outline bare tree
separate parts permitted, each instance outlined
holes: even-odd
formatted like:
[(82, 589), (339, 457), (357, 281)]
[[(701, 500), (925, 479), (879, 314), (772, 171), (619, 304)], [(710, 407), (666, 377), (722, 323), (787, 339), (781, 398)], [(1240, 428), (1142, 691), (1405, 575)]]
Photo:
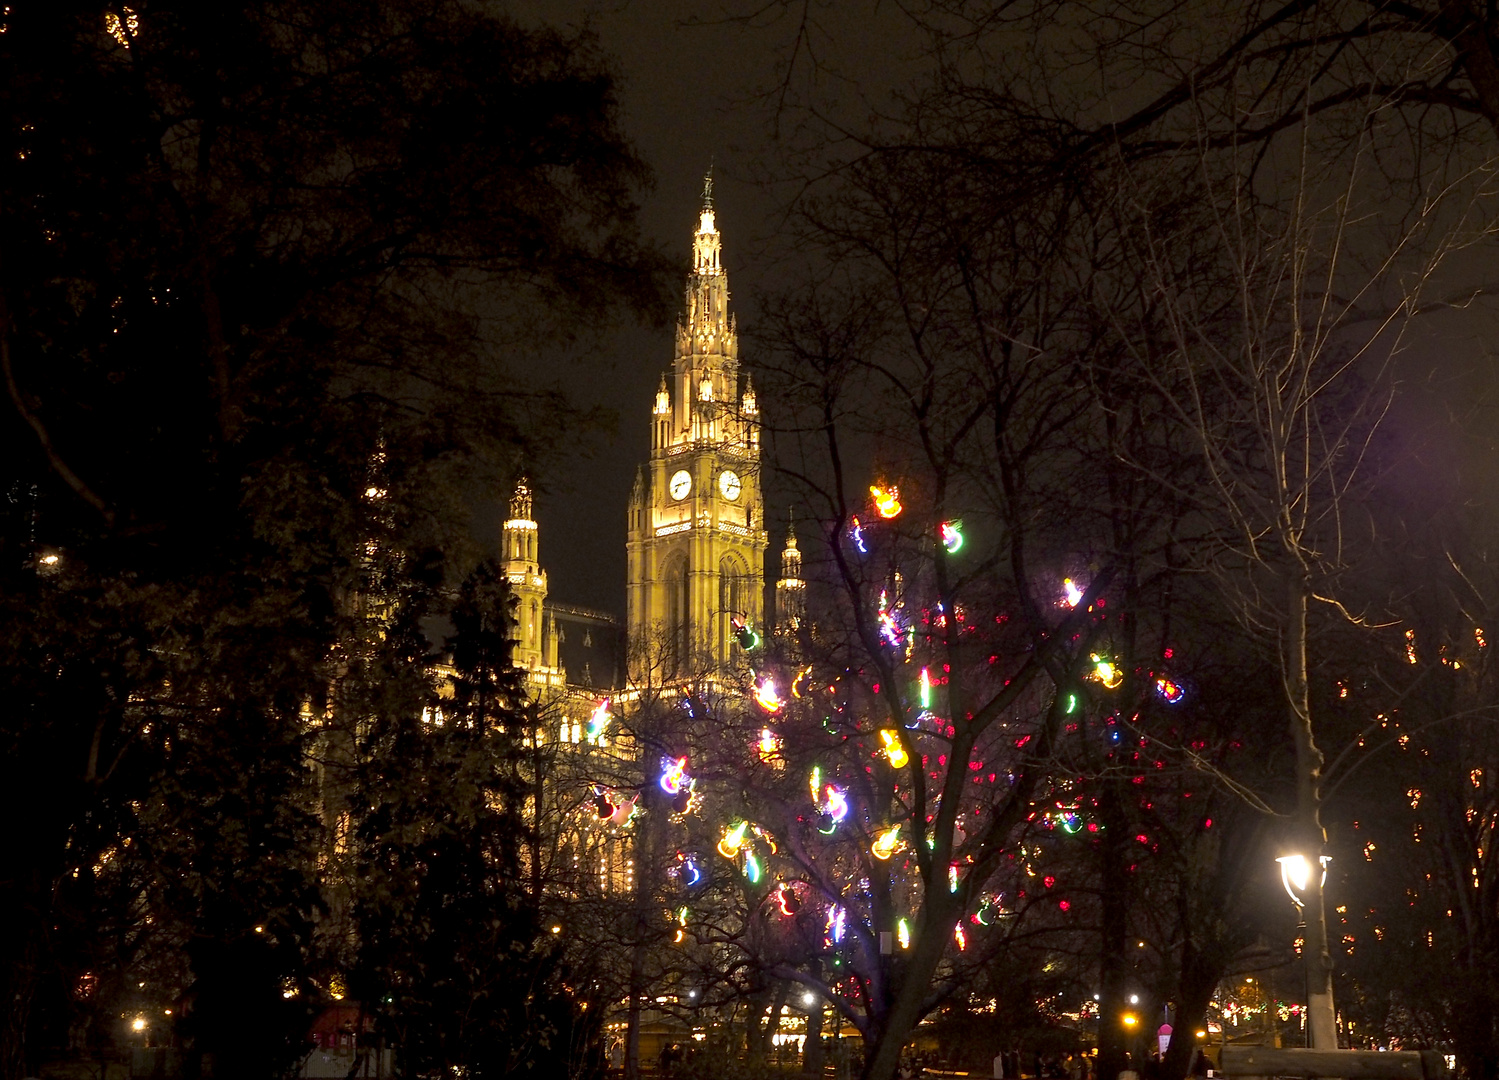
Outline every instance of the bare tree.
[[(1200, 459), (1189, 477), (1153, 469), (1153, 480), (1198, 508), (1208, 526), (1194, 556), (1222, 585), (1247, 626), (1275, 642), (1298, 775), (1290, 842), (1313, 866), (1305, 890), (1311, 1042), (1322, 1049), (1337, 1046), (1320, 861), (1327, 848), (1321, 813), (1325, 761), (1312, 711), (1308, 607), (1316, 601), (1359, 623), (1340, 598), (1338, 580), (1350, 531), (1361, 524), (1355, 500), (1369, 478), (1368, 449), (1394, 392), (1391, 364), (1443, 258), (1455, 247), (1488, 235), (1478, 200), (1487, 193), (1487, 172), (1426, 180), (1409, 203), (1377, 175), (1372, 158), (1381, 131), (1374, 101), (1364, 137), (1318, 141), (1315, 127), (1303, 124), (1293, 145), (1281, 147), (1280, 183), (1268, 189), (1256, 179), (1264, 147), (1231, 147), (1227, 154), (1211, 153), (1209, 129), (1184, 169), (1152, 171), (1171, 185), (1148, 183), (1141, 169), (1125, 173), (1141, 183), (1120, 188), (1141, 274), (1110, 298), (1133, 371), (1167, 424), (1186, 433)], [(1163, 227), (1159, 206), (1180, 204), (1183, 183), (1202, 210)]]
[[(807, 810), (806, 765), (837, 757), (839, 782), (864, 818), (859, 847), (807, 839), (781, 846), (785, 861), (822, 913), (843, 909), (852, 946), (841, 972), (827, 968), (839, 951), (820, 951), (821, 968), (784, 964), (784, 975), (815, 987), (865, 1033), (868, 1077), (889, 1077), (913, 1025), (948, 998), (967, 994), (978, 958), (1028, 934), (1052, 932), (1071, 920), (1070, 901), (1013, 875), (1051, 845), (1041, 823), (1064, 775), (1057, 740), (1086, 711), (1106, 708), (1109, 661), (1100, 650), (1120, 560), (1107, 524), (1111, 496), (1084, 360), (1110, 347), (1111, 332), (1089, 316), (1086, 284), (1101, 251), (1088, 225), (1092, 177), (1063, 175), (1043, 191), (1027, 181), (1035, 134), (1007, 120), (973, 128), (915, 110), (907, 136), (924, 149), (869, 153), (801, 205), (808, 279), (769, 313), (776, 329), (768, 398), (784, 404), (773, 423), (778, 465), (823, 528), (808, 577), (824, 583), (807, 649), (814, 684), (829, 687), (806, 709), (828, 717), (797, 745), (786, 732), (782, 816), (794, 837)], [(896, 827), (909, 852), (899, 873), (870, 852), (872, 843)], [(881, 935), (896, 932), (908, 920), (911, 948), (881, 952)], [(1131, 543), (1148, 546), (1160, 523), (1141, 513)], [(867, 898), (843, 887), (848, 879), (870, 882)], [(830, 730), (839, 738), (834, 755), (822, 744)], [(840, 976), (853, 978), (858, 990), (839, 989)], [(998, 932), (982, 926), (1006, 911)]]

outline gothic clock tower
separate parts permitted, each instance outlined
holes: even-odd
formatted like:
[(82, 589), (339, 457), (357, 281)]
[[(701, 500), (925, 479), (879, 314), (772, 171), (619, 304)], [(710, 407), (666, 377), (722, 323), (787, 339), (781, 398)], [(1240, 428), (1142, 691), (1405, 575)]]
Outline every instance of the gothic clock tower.
[(736, 323), (728, 311), (729, 294), (713, 206), (711, 172), (705, 181), (699, 227), (694, 239), (694, 265), (687, 283), (684, 315), (677, 326), (675, 359), (669, 373), (663, 374), (653, 409), (651, 458), (638, 472), (629, 505), (627, 623), (631, 674), (636, 680), (682, 678), (730, 671), (739, 661), (740, 646), (731, 624), (737, 619), (761, 632), (764, 554), (767, 546), (759, 477), (760, 452), (757, 405), (747, 374), (741, 391)]

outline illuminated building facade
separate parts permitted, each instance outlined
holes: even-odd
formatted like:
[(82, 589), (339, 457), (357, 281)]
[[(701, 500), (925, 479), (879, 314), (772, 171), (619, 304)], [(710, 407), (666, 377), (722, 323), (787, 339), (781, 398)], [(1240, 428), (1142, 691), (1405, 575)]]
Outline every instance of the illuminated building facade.
[[(672, 368), (662, 379), (652, 411), (650, 460), (640, 469), (629, 503), (627, 541), (627, 614), (625, 628), (603, 613), (559, 604), (549, 598), (530, 488), (523, 480), (512, 495), (502, 537), (502, 568), (515, 598), (512, 661), (525, 673), (537, 737), (549, 762), (526, 801), (526, 814), (536, 826), (535, 847), (526, 854), (526, 872), (559, 898), (629, 896), (634, 890), (639, 837), (632, 821), (640, 797), (638, 749), (628, 723), (613, 724), (611, 708), (628, 717), (647, 698), (646, 687), (729, 676), (740, 663), (739, 631), (745, 624), (763, 632), (765, 534), (760, 479), (760, 436), (755, 395), (747, 377), (741, 380), (737, 341), (709, 182), (705, 188)], [(802, 612), (799, 553), (791, 537), (779, 587), (794, 627)]]
[(713, 209), (711, 175), (705, 185), (683, 315), (677, 327), (675, 358), (669, 373), (663, 375), (652, 411), (650, 460), (639, 469), (629, 502), (627, 538), (627, 625), (631, 679), (640, 684), (731, 671), (739, 661), (735, 621), (758, 627), (763, 617), (763, 565), (767, 542), (760, 485), (760, 451), (757, 402), (748, 375), (741, 386), (736, 325), (729, 311), (729, 291)]
[(539, 561), (539, 529), (532, 510), (532, 496), (528, 483), (522, 479), (511, 498), (502, 541), (502, 566), (516, 601), (512, 661), (526, 671), (534, 693), (545, 696), (548, 690), (559, 692), (568, 687), (578, 690), (612, 690), (622, 685), (624, 641), (616, 618), (600, 611), (548, 601), (548, 578)]

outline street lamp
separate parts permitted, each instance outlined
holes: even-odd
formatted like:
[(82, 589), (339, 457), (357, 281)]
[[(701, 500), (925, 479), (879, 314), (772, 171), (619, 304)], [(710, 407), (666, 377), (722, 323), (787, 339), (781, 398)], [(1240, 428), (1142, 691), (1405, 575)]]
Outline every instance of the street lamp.
[[(1305, 905), (1301, 895), (1306, 889), (1310, 882), (1313, 869), (1309, 860), (1300, 853), (1279, 857), (1276, 861), (1280, 864), (1282, 883), (1299, 914)], [(1327, 870), (1331, 857), (1327, 855), (1320, 855), (1319, 859), (1321, 870), (1321, 880), (1318, 888), (1325, 886)]]
[[(1310, 964), (1314, 961), (1306, 947), (1306, 927), (1303, 894), (1312, 880), (1313, 867), (1309, 860), (1301, 854), (1293, 854), (1277, 858), (1281, 871), (1282, 883), (1295, 908), (1298, 920), (1296, 931), (1302, 954), (1304, 978), (1304, 997), (1303, 1022), (1307, 1047), (1314, 1045), (1312, 1028), (1308, 1012), (1311, 1000)], [(1326, 883), (1327, 866), (1331, 859), (1329, 855), (1320, 855), (1319, 860), (1321, 874), (1319, 893)]]

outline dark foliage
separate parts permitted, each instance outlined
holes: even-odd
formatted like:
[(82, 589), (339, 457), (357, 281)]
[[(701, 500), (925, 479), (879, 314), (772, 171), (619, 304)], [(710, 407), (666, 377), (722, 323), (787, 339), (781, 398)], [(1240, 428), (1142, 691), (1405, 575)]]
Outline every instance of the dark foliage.
[[(653, 305), (658, 259), (635, 241), (633, 199), (645, 172), (617, 131), (612, 83), (589, 39), (520, 27), (482, 7), (443, 0), (340, 1), (315, 5), (158, 3), (10, 8), (0, 18), (0, 361), (6, 393), (0, 424), (5, 512), (0, 517), (0, 677), (9, 705), (0, 729), (0, 788), (12, 821), (29, 823), (8, 851), (0, 903), (17, 918), (0, 949), (0, 1075), (27, 1075), (36, 1056), (67, 1044), (113, 1054), (128, 1040), (161, 1039), (175, 1022), (189, 1055), (214, 1052), (220, 1067), (266, 1076), (298, 1052), (307, 1001), (328, 987), (322, 956), (351, 896), (322, 861), (343, 823), (327, 808), (358, 762), (360, 725), (415, 723), (431, 687), (420, 619), (442, 616), (441, 587), (466, 560), (464, 494), (545, 445), (560, 404), (548, 386), (524, 386), (504, 361), (589, 311), (588, 326), (612, 309)], [(441, 858), (452, 882), (476, 872), (479, 845)], [(238, 1053), (251, 1024), (265, 1057)]]

